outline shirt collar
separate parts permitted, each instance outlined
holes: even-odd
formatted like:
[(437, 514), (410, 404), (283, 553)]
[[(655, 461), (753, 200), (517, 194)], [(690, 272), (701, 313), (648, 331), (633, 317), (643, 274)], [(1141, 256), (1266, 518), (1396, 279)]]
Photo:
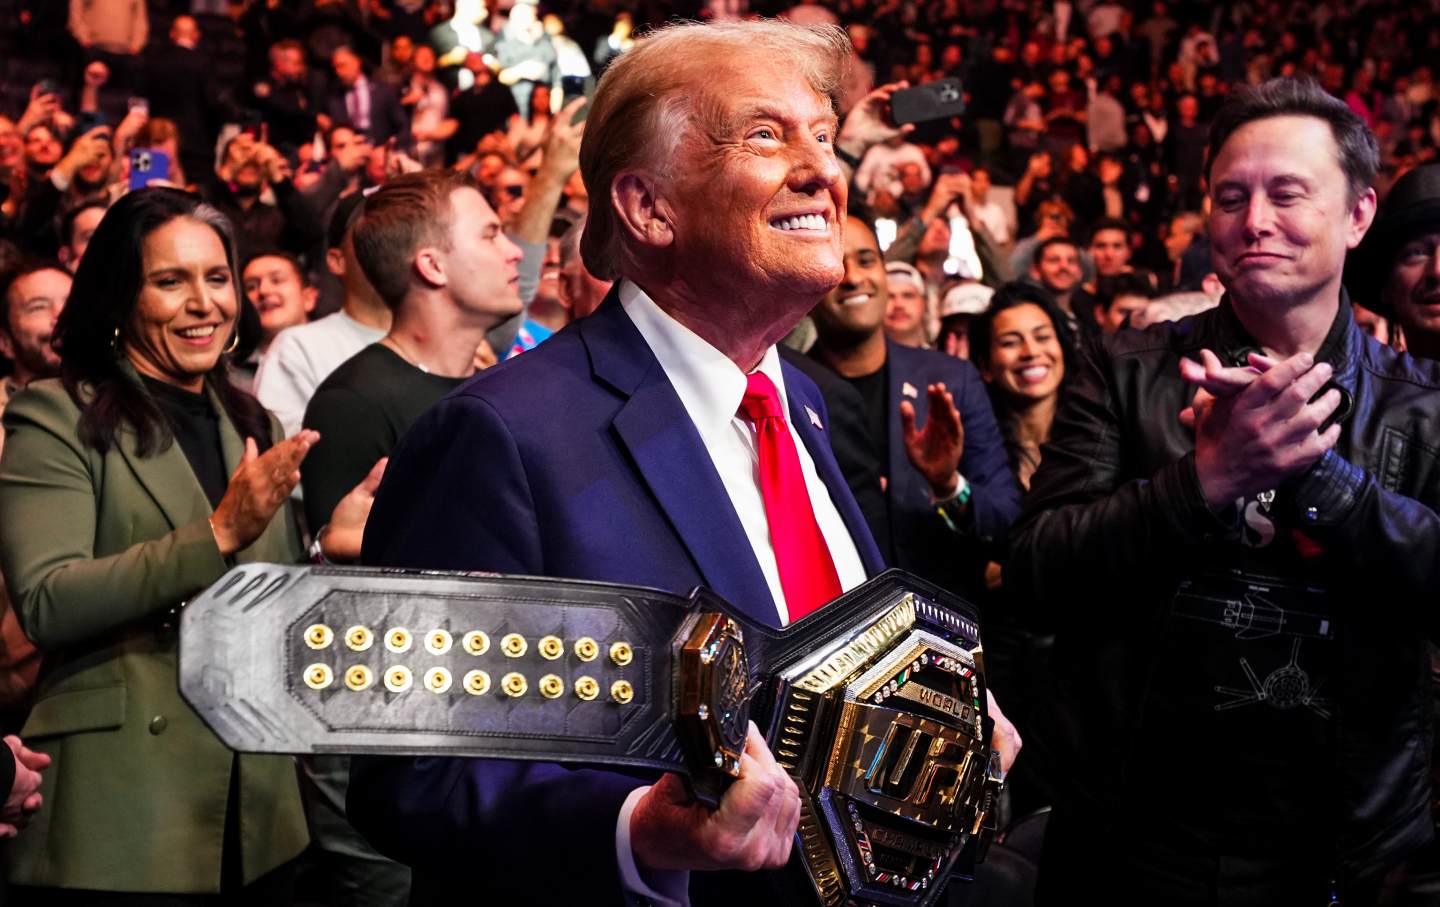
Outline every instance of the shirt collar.
[[(652, 351), (707, 445), (728, 430), (738, 411), (747, 386), (747, 377), (729, 358), (662, 309), (635, 283), (624, 279), (619, 291), (621, 305)], [(788, 414), (788, 399), (777, 349), (772, 345), (766, 351), (756, 370), (766, 375), (777, 388), (783, 410)]]

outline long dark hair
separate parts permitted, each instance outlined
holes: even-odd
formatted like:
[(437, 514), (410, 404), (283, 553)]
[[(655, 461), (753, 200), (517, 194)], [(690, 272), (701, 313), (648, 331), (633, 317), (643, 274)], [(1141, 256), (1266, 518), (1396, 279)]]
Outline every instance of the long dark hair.
[(1062, 378), (1062, 389), (1073, 375), (1077, 350), (1075, 333), (1071, 330), (1069, 320), (1051, 293), (1041, 286), (1030, 281), (1016, 280), (1002, 285), (994, 294), (987, 309), (976, 317), (969, 330), (969, 348), (972, 361), (982, 373), (989, 370), (994, 321), (997, 315), (1006, 310), (1028, 304), (1036, 305), (1050, 318), (1061, 346), (1065, 372)]
[[(1012, 281), (1001, 286), (994, 295), (987, 309), (976, 318), (969, 331), (969, 348), (972, 361), (984, 373), (990, 370), (994, 321), (1001, 312), (1023, 305), (1035, 305), (1049, 317), (1061, 348), (1064, 371), (1058, 391), (1061, 397), (1075, 373), (1078, 349), (1075, 334), (1070, 327), (1068, 318), (1050, 293), (1040, 285), (1027, 281)], [(1016, 459), (1015, 438), (1016, 412), (1012, 400), (992, 381), (987, 383), (990, 399), (1013, 465)]]
[[(162, 411), (140, 383), (129, 378), (121, 367), (124, 357), (115, 339), (131, 319), (143, 282), (143, 242), (153, 231), (178, 218), (188, 217), (206, 224), (220, 237), (235, 286), (237, 305), (244, 297), (239, 284), (239, 267), (232, 227), (224, 216), (194, 194), (176, 189), (156, 187), (130, 192), (110, 207), (99, 225), (74, 276), (71, 292), (54, 331), (54, 344), (61, 358), (61, 382), (82, 411), (78, 429), (81, 441), (104, 453), (114, 444), (121, 426), (129, 426), (137, 433), (137, 451), (142, 457), (164, 450), (173, 442), (173, 435)], [(223, 354), (205, 378), (241, 437), (254, 437), (262, 450), (272, 443), (268, 415), (256, 399), (229, 381), (227, 356)]]

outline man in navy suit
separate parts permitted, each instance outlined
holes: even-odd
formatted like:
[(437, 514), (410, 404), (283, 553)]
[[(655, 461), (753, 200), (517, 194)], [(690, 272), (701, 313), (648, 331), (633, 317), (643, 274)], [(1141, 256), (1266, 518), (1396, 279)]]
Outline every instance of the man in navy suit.
[[(376, 565), (508, 572), (643, 584), (681, 593), (703, 583), (761, 622), (783, 625), (884, 567), (826, 441), (827, 412), (815, 386), (779, 359), (774, 345), (842, 276), (846, 183), (833, 152), (835, 96), (850, 48), (842, 32), (776, 23), (678, 25), (655, 32), (612, 65), (593, 100), (581, 153), (582, 174), (594, 197), (581, 247), (588, 270), (617, 284), (600, 308), (537, 348), (468, 382), (420, 419), (395, 451), (367, 527), (363, 561)], [(348, 802), (352, 820), (381, 850), (415, 867), (415, 902), (487, 899), (506, 904), (688, 903), (690, 871), (775, 869), (788, 861), (798, 818), (798, 792), (753, 728), (737, 779), (714, 811), (689, 801), (675, 775), (650, 780), (598, 769), (455, 759), (384, 759), (358, 762)], [(800, 505), (778, 510), (762, 466), (785, 445), (787, 490)], [(810, 570), (796, 579), (796, 535), (806, 536)], [(696, 901), (719, 890), (714, 882), (695, 886)]]
[[(327, 97), (325, 114), (330, 124), (347, 123), (365, 135), (373, 145), (381, 145), (393, 137), (407, 138), (409, 126), (408, 118), (401, 104), (396, 89), (387, 83), (371, 80), (365, 73), (361, 59), (351, 48), (342, 46), (333, 51), (331, 63), (336, 78)], [(322, 123), (322, 129), (330, 126)]]
[(887, 540), (886, 561), (957, 591), (977, 588), (990, 542), (1003, 536), (1019, 510), (1020, 488), (1007, 464), (1003, 440), (978, 371), (970, 363), (939, 352), (902, 346), (887, 339), (883, 330), (888, 291), (884, 259), (870, 223), (851, 214), (846, 229), (845, 276), (813, 312), (818, 337), (810, 357), (835, 371), (860, 394), (861, 417), (870, 426), (870, 449), (838, 451), (845, 466), (847, 457), (875, 463), (883, 479), (886, 508), (877, 527), (871, 514), (874, 536)]

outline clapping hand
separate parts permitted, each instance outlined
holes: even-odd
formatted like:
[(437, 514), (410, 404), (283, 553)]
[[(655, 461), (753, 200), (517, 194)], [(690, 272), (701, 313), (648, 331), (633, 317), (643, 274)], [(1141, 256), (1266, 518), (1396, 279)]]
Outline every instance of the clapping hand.
[(364, 479), (348, 493), (335, 507), (330, 518), (320, 535), (321, 549), (327, 560), (338, 562), (352, 562), (359, 559), (365, 526), (388, 461), (386, 456), (377, 461)]
[(906, 453), (912, 465), (925, 477), (936, 499), (944, 499), (954, 495), (957, 484), (958, 466), (964, 451), (964, 430), (960, 414), (954, 403), (952, 395), (942, 382), (927, 386), (929, 413), (923, 430), (917, 430), (915, 406), (908, 400), (900, 402), (900, 412)]
[(1199, 388), (1190, 407), (1179, 415), (1183, 423), (1193, 426), (1196, 435), (1195, 464), (1202, 492), (1210, 507), (1220, 509), (1239, 499), (1269, 490), (1312, 466), (1340, 439), (1341, 425), (1323, 426), (1340, 405), (1343, 395), (1335, 388), (1322, 392), (1334, 371), (1328, 363), (1316, 363), (1309, 353), (1301, 353), (1279, 361), (1260, 355), (1249, 356), (1248, 367), (1226, 368), (1212, 351), (1201, 350), (1201, 363), (1181, 359), (1181, 375)]
[(225, 494), (209, 520), (221, 554), (228, 557), (252, 544), (264, 531), (300, 480), (299, 465), (321, 435), (313, 430), (303, 430), (295, 436), (281, 441), (261, 455), (253, 438), (246, 438), (244, 456), (231, 478)]

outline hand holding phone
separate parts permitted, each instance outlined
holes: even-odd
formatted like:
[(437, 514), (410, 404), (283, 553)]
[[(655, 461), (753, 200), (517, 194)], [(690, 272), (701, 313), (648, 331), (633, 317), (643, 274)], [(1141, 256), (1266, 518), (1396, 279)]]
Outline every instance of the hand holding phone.
[(898, 126), (954, 117), (963, 114), (966, 106), (962, 85), (958, 78), (947, 78), (894, 92), (890, 99), (893, 121)]

